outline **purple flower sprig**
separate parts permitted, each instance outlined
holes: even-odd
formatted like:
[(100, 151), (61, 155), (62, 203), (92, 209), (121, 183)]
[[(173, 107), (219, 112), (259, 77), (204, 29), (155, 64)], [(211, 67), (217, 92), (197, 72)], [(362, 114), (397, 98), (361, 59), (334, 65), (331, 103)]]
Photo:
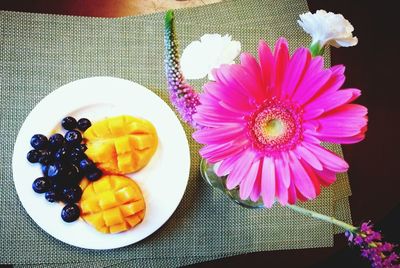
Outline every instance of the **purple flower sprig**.
[(373, 230), (373, 225), (368, 222), (362, 223), (360, 227), (356, 227), (332, 217), (301, 207), (294, 205), (287, 205), (286, 207), (301, 214), (311, 217), (315, 219), (327, 222), (343, 228), (350, 245), (359, 247), (361, 252), (361, 256), (366, 258), (371, 262), (371, 266), (375, 268), (400, 268), (400, 260), (399, 256), (395, 251), (396, 246), (390, 243), (382, 241), (382, 236), (380, 232)]
[(389, 267), (400, 268), (400, 259), (398, 254), (394, 250), (396, 246), (390, 243), (382, 241), (382, 236), (380, 232), (373, 230), (373, 225), (369, 222), (364, 222), (357, 230), (353, 231), (346, 230), (345, 234), (350, 244), (359, 247), (361, 252), (361, 256), (368, 259), (371, 263), (371, 266), (375, 268), (385, 268)]
[(196, 107), (200, 104), (199, 97), (196, 91), (188, 84), (186, 82), (180, 68), (178, 48), (177, 42), (175, 36), (174, 14), (172, 10), (171, 10), (166, 13), (165, 20), (164, 42), (165, 50), (165, 70), (167, 78), (170, 101), (179, 113), (184, 122), (186, 122), (196, 129), (196, 124), (191, 117), (196, 113)]

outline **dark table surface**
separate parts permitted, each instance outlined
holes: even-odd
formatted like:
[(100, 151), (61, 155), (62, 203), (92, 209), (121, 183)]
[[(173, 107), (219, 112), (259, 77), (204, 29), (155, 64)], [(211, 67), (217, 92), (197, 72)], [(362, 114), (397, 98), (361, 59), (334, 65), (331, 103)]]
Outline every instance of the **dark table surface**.
[[(400, 48), (397, 10), (391, 1), (308, 0), (311, 12), (320, 9), (343, 14), (353, 25), (355, 29), (354, 33), (359, 39), (359, 44), (352, 48), (332, 49), (332, 64), (346, 64), (346, 82), (344, 86), (360, 88), (364, 94), (356, 101), (368, 107), (369, 111), (369, 127), (366, 138), (362, 143), (343, 146), (345, 158), (350, 164), (349, 174), (352, 193), (350, 200), (353, 221), (356, 225), (365, 220), (372, 220), (381, 229), (388, 241), (400, 243), (400, 168), (400, 141), (400, 98), (399, 48)], [(262, 252), (242, 255), (194, 265), (192, 267), (235, 267), (256, 264), (266, 267), (287, 267), (291, 266), (302, 267), (368, 267), (368, 263), (360, 258), (356, 250), (349, 248), (343, 235), (336, 235), (335, 246), (331, 248)], [(7, 10), (87, 16), (113, 17), (122, 15), (129, 15), (128, 0), (67, 1), (41, 0), (2, 0), (0, 4), (0, 10)]]

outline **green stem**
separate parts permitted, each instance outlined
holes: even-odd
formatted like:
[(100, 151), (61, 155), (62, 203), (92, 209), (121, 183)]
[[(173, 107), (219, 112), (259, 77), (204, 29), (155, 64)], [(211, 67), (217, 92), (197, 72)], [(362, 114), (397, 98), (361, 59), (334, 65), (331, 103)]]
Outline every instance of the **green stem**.
[(319, 43), (320, 42), (316, 42), (316, 43), (311, 44), (309, 48), (311, 52), (312, 56), (313, 57), (317, 56), (321, 56), (324, 53), (325, 47), (321, 47)]
[(322, 214), (294, 205), (289, 205), (285, 206), (297, 212), (307, 216), (333, 224), (338, 226), (346, 230), (353, 232), (355, 232), (358, 228), (352, 225), (346, 223), (342, 221), (338, 220), (333, 217), (332, 217)]

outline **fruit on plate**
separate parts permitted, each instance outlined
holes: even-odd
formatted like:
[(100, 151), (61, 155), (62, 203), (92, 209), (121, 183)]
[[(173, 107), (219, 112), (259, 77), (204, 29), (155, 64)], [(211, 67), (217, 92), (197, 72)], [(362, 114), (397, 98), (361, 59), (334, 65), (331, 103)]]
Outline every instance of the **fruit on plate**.
[(84, 220), (102, 233), (119, 233), (131, 229), (143, 220), (145, 212), (145, 202), (141, 191), (138, 185), (130, 178), (120, 175), (106, 175), (94, 182), (83, 180), (80, 187), (84, 189), (80, 202), (81, 215)]
[(111, 117), (97, 122), (93, 124), (85, 131), (83, 136), (86, 141), (87, 148), (86, 154), (103, 172), (115, 174), (125, 174), (137, 171), (144, 167), (150, 160), (156, 150), (158, 142), (157, 134), (153, 125), (147, 120), (126, 115)]
[(72, 116), (67, 116), (62, 120), (61, 125), (66, 131), (65, 136), (60, 133), (55, 133), (48, 137), (42, 134), (36, 134), (31, 137), (30, 144), (34, 148), (27, 153), (27, 160), (31, 163), (40, 163), (43, 176), (36, 179), (32, 184), (32, 188), (36, 193), (43, 194), (46, 200), (50, 202), (62, 202), (66, 205), (62, 211), (61, 216), (64, 221), (71, 222), (79, 218), (80, 211), (78, 207), (75, 203), (79, 202), (82, 194), (82, 190), (79, 185), (82, 185), (83, 177), (86, 182), (98, 180), (102, 175), (102, 171), (89, 159), (85, 153), (87, 148), (82, 139), (82, 135), (80, 131), (83, 131), (90, 127), (91, 123), (88, 119), (82, 118), (77, 121)]

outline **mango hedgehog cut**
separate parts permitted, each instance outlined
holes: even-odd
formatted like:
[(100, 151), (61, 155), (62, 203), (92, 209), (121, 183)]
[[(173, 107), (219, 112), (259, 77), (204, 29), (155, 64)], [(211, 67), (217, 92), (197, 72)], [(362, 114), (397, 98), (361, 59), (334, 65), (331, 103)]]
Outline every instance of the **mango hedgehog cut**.
[(100, 232), (105, 233), (117, 233), (129, 230), (142, 222), (144, 217), (146, 208), (144, 199), (140, 188), (133, 180), (127, 177), (119, 175), (107, 175), (96, 181), (88, 183), (84, 189), (79, 205), (80, 205), (82, 218)]
[(85, 131), (83, 136), (86, 141), (88, 148), (85, 153), (103, 172), (113, 174), (125, 174), (137, 171), (146, 166), (156, 151), (158, 143), (158, 139), (155, 127), (147, 120), (126, 115), (111, 117), (97, 122)]

